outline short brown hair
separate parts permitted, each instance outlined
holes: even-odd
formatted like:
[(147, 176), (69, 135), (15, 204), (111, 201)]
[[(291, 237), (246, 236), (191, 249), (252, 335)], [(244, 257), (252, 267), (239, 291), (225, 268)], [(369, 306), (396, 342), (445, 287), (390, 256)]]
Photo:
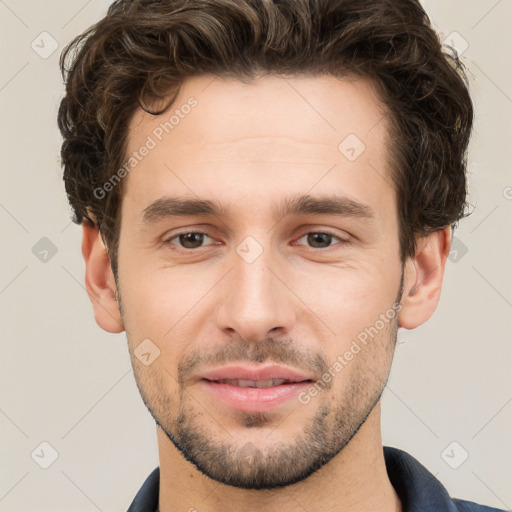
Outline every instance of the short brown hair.
[[(416, 237), (455, 224), (466, 215), (466, 153), (473, 120), (473, 109), (463, 68), (455, 52), (445, 50), (418, 0), (116, 0), (105, 17), (71, 42), (63, 51), (60, 63), (67, 90), (59, 108), (58, 125), (63, 137), (61, 152), (66, 190), (77, 224), (87, 219), (96, 223), (108, 247), (113, 270), (116, 275), (123, 182), (101, 199), (93, 192), (111, 178), (124, 162), (129, 122), (138, 106), (154, 114), (162, 113), (170, 106), (185, 78), (205, 74), (233, 77), (244, 80), (264, 74), (291, 75), (311, 74), (354, 75), (369, 79), (376, 84), (389, 111), (390, 130), (388, 143), (394, 184), (396, 188), (402, 262), (416, 252)], [(153, 112), (149, 106), (162, 99), (167, 102), (163, 108)]]

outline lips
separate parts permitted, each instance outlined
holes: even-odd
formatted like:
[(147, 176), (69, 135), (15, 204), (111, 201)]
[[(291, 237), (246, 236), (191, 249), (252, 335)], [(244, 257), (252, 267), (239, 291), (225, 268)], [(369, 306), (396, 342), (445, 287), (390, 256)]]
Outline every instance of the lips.
[(255, 366), (241, 365), (232, 365), (204, 372), (196, 378), (198, 386), (212, 398), (220, 401), (232, 410), (251, 412), (276, 410), (282, 406), (293, 403), (293, 399), (301, 392), (305, 391), (316, 380), (314, 375), (280, 365)]
[(241, 387), (263, 388), (276, 386), (291, 382), (284, 379), (277, 379), (261, 380), (257, 381), (253, 380), (231, 379), (221, 379), (212, 382), (217, 382), (234, 386)]
[(254, 367), (239, 365), (231, 365), (231, 366), (215, 369), (201, 374), (198, 378), (216, 382), (220, 382), (241, 387), (267, 387), (315, 380), (313, 375), (279, 365), (271, 365), (263, 367)]

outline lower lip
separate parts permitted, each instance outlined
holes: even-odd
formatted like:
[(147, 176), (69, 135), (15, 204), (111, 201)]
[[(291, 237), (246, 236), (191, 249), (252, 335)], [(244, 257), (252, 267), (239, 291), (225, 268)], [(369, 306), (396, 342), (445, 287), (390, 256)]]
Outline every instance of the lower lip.
[(242, 411), (264, 411), (274, 409), (282, 405), (310, 387), (314, 383), (310, 381), (285, 384), (264, 388), (239, 387), (224, 383), (210, 381), (203, 378), (200, 383), (203, 387), (216, 396), (233, 409)]

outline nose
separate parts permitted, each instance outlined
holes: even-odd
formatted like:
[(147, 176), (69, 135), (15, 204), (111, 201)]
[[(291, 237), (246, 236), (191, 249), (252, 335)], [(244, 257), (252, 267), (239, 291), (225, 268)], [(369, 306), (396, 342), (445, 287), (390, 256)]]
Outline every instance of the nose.
[(217, 312), (218, 327), (231, 335), (236, 334), (246, 341), (260, 341), (271, 335), (289, 335), (296, 319), (296, 307), (293, 294), (285, 284), (286, 278), (280, 270), (281, 266), (269, 256), (269, 250), (265, 250), (255, 261), (249, 263), (235, 253), (233, 260), (234, 268), (227, 274), (222, 295)]

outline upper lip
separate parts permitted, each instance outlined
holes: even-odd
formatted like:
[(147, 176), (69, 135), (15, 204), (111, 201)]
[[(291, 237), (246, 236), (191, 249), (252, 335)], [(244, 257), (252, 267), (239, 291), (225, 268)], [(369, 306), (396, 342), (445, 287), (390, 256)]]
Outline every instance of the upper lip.
[(314, 380), (314, 376), (299, 371), (282, 366), (276, 365), (254, 367), (239, 365), (232, 365), (215, 369), (202, 373), (198, 378), (212, 381), (225, 379), (234, 380), (242, 380), (263, 381), (273, 379), (283, 379), (292, 382), (299, 382), (309, 380)]

